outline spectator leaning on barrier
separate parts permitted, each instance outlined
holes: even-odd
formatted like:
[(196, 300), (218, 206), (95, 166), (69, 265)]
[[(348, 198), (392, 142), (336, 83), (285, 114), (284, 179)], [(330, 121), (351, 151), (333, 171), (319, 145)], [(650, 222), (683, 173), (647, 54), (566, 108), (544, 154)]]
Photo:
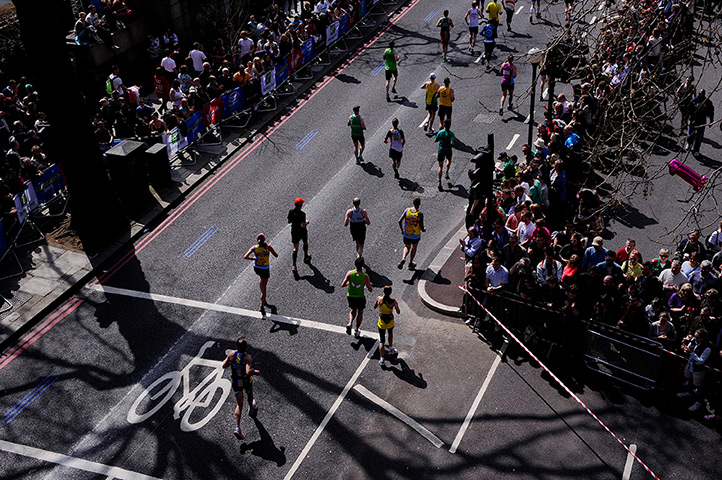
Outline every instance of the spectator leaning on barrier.
[(554, 249), (551, 247), (547, 247), (545, 259), (538, 264), (536, 268), (536, 277), (540, 285), (545, 285), (548, 281), (550, 277), (556, 277), (560, 282), (562, 277), (563, 269), (562, 263), (555, 259)]
[(470, 227), (467, 231), (467, 236), (463, 239), (459, 239), (460, 249), (464, 252), (467, 262), (476, 257), (480, 250), (482, 246), (482, 241), (479, 237), (474, 227)]
[(496, 256), (492, 259), (491, 265), (488, 266), (486, 272), (486, 291), (497, 293), (505, 289), (509, 282), (509, 272), (501, 263), (500, 257)]

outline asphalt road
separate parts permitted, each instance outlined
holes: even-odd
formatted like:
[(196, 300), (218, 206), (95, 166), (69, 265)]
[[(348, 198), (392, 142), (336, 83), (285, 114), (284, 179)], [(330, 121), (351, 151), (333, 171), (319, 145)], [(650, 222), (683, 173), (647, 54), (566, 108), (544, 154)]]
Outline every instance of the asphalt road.
[[(263, 135), (242, 150), (101, 277), (49, 317), (0, 360), (0, 411), (4, 411), (0, 441), (0, 467), (4, 478), (260, 478), (623, 478), (628, 453), (589, 415), (534, 366), (522, 361), (500, 361), (497, 353), (459, 321), (439, 317), (424, 308), (416, 295), (416, 283), (425, 266), (461, 225), (466, 193), (466, 171), (473, 147), (484, 144), (487, 132), (495, 132), (497, 152), (509, 145), (517, 152), (526, 135), (525, 114), (497, 114), (499, 72), (485, 73), (466, 50), (464, 28), (455, 28), (450, 62), (442, 64), (434, 21), (437, 2), (417, 0), (375, 42), (350, 55), (348, 65), (322, 82)], [(711, 478), (721, 465), (713, 447), (718, 435), (669, 411), (661, 411), (605, 385), (579, 384), (565, 378), (588, 405), (662, 478)], [(341, 280), (356, 256), (350, 235), (342, 226), (344, 212), (358, 195), (371, 218), (365, 251), (375, 293), (389, 283), (402, 304), (394, 342), (401, 354), (384, 369), (379, 367), (374, 317), (369, 307), (361, 341), (344, 334), (347, 311)], [(442, 192), (436, 190), (435, 146), (419, 127), (424, 117), (422, 84), (431, 72), (451, 77), (456, 96), (452, 129), (459, 140), (449, 181)], [(253, 384), (260, 410), (256, 420), (243, 415), (244, 443), (232, 437), (234, 401), (218, 365), (238, 335), (247, 335), (255, 365), (262, 373)], [(414, 196), (421, 196), (427, 231), (420, 242), (417, 271), (396, 269), (402, 246), (397, 220)], [(242, 256), (262, 231), (280, 255), (272, 259), (268, 299), (278, 313), (264, 319), (259, 315), (257, 277)], [(515, 20), (516, 34), (501, 31), (497, 55), (525, 51), (543, 41), (564, 12), (561, 4), (547, 7), (548, 24), (529, 26), (525, 10)], [(290, 234), (285, 215), (298, 195), (306, 199), (312, 264), (299, 264), (299, 279), (292, 276)], [(373, 75), (389, 40), (395, 40), (401, 57), (398, 96), (389, 104), (383, 96), (383, 74)], [(394, 179), (383, 138), (395, 116), (408, 138), (399, 180)], [(360, 105), (368, 128), (364, 166), (355, 164), (346, 121), (354, 105)], [(532, 69), (519, 61), (517, 90), (528, 88)], [(467, 2), (451, 2), (451, 17), (461, 24)], [(647, 478), (640, 465), (631, 463), (627, 478)]]

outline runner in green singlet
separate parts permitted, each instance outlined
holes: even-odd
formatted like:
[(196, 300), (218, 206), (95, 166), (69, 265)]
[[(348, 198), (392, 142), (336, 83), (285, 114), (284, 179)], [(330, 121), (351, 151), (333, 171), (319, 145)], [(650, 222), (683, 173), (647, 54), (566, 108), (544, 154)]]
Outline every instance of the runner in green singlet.
[(351, 335), (351, 330), (355, 317), (356, 321), (356, 326), (354, 334), (355, 338), (360, 338), (360, 328), (363, 318), (364, 311), (366, 303), (365, 292), (365, 287), (371, 292), (373, 288), (370, 282), (369, 276), (363, 272), (364, 261), (363, 257), (358, 257), (355, 261), (355, 269), (348, 271), (342, 283), (341, 287), (348, 287), (347, 296), (348, 305), (350, 309), (349, 320), (346, 326), (346, 333)]
[(393, 82), (391, 86), (391, 93), (397, 93), (395, 88), (396, 86), (398, 76), (397, 63), (400, 60), (394, 49), (395, 44), (392, 40), (389, 44), (389, 48), (386, 49), (384, 54), (386, 86), (386, 98), (387, 102), (391, 101), (389, 94), (389, 87), (391, 83), (391, 79), (393, 76)]
[(357, 164), (363, 161), (362, 154), (365, 148), (365, 143), (364, 130), (366, 130), (365, 122), (363, 118), (360, 114), (360, 106), (355, 106), (353, 109), (353, 113), (349, 118), (347, 125), (351, 127), (351, 136), (354, 146), (354, 153)]

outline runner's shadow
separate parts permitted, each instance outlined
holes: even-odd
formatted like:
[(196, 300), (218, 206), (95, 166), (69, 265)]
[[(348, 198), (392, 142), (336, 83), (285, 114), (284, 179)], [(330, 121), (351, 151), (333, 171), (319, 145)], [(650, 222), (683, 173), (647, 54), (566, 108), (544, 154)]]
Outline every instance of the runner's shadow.
[(384, 174), (380, 168), (376, 166), (373, 162), (364, 162), (359, 164), (364, 171), (369, 174), (380, 178), (384, 177)]
[(462, 152), (466, 153), (475, 154), (475, 149), (457, 138), (454, 144), (453, 148)]
[[(362, 348), (367, 352), (371, 351), (375, 344), (376, 340), (370, 337), (365, 337), (361, 336), (363, 337), (354, 340), (357, 340), (350, 345), (354, 350), (358, 351)], [(370, 312), (373, 319), (374, 317), (374, 323), (376, 318), (378, 317), (373, 315), (373, 312)]]
[(400, 178), (398, 182), (401, 189), (401, 190), (414, 192), (418, 190), (420, 188), (418, 183), (406, 178)]
[(260, 434), (261, 439), (250, 443), (244, 443), (240, 445), (240, 453), (245, 454), (248, 450), (254, 455), (263, 459), (275, 462), (278, 467), (285, 465), (287, 460), (285, 452), (285, 447), (278, 448), (270, 435), (258, 418), (254, 416), (253, 420)]
[(362, 82), (361, 81), (354, 77), (344, 74), (337, 74), (336, 79), (340, 81), (346, 83), (359, 84)]
[(502, 119), (502, 123), (507, 123), (511, 121), (513, 121), (522, 122), (526, 120), (526, 117), (518, 111), (514, 110), (512, 110), (507, 112), (513, 115)]
[(418, 108), (418, 106), (416, 102), (409, 101), (409, 99), (405, 96), (396, 96), (392, 99), (392, 103), (398, 103), (403, 106), (411, 108)]
[(415, 269), (413, 274), (411, 278), (407, 280), (402, 280), (402, 282), (409, 285), (413, 285), (417, 279), (419, 279), (422, 277), (425, 270), (421, 270)]
[(369, 267), (368, 264), (365, 264), (364, 267), (365, 272), (369, 275), (369, 279), (373, 287), (378, 288), (382, 288), (387, 285), (392, 285), (393, 281), (389, 278), (376, 272)]
[(394, 358), (388, 362), (394, 366), (385, 368), (390, 371), (399, 379), (417, 388), (423, 389), (427, 389), (427, 383), (420, 372), (417, 376), (414, 370), (409, 368), (408, 364), (402, 359)]
[(447, 182), (448, 187), (445, 191), (450, 193), (461, 198), (468, 199), (469, 195), (467, 189), (462, 185), (455, 185), (450, 182)]
[(287, 331), (290, 337), (298, 334), (298, 325), (289, 324), (284, 322), (279, 322), (271, 320), (273, 323), (268, 333), (275, 333), (283, 331)]
[(297, 280), (305, 280), (309, 282), (314, 288), (321, 290), (328, 294), (334, 293), (335, 288), (327, 278), (323, 275), (319, 269), (312, 264), (308, 262), (308, 266), (312, 269), (314, 275), (308, 276), (310, 275), (299, 276)]

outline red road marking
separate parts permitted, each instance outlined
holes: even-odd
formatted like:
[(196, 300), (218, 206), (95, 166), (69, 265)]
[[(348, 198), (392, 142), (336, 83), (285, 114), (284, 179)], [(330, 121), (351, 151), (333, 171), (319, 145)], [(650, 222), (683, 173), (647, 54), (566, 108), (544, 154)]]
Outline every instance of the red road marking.
[[(369, 43), (340, 65), (320, 84), (312, 86), (313, 93), (304, 99), (300, 99), (296, 108), (279, 121), (274, 122), (268, 132), (264, 133), (260, 140), (223, 166), (213, 178), (193, 192), (190, 197), (149, 235), (138, 242), (133, 250), (129, 251), (98, 279), (92, 283), (101, 285), (108, 280), (171, 225), (212, 187), (216, 184), (284, 124), (354, 61), (380, 39), (388, 30), (405, 16), (420, 0), (414, 0), (409, 4), (383, 28), (373, 36)], [(0, 370), (8, 364), (45, 334), (54, 326), (83, 303), (81, 299), (74, 299), (63, 305), (57, 313), (39, 325), (15, 345), (0, 364)]]

